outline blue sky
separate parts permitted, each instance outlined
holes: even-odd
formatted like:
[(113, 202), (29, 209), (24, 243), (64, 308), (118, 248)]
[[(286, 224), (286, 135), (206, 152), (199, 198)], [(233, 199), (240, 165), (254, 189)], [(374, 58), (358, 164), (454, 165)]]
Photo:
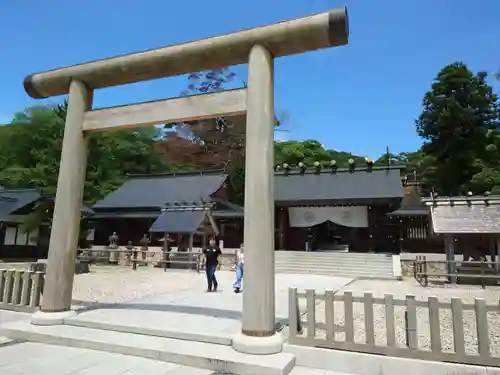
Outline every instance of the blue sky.
[[(350, 42), (348, 46), (278, 59), (276, 63), (276, 108), (278, 116), (287, 113), (289, 118), (279, 136), (294, 139), (317, 139), (327, 147), (375, 157), (383, 153), (387, 144), (393, 152), (415, 150), (421, 142), (415, 132), (414, 120), (419, 114), (422, 97), (438, 71), (446, 64), (459, 60), (466, 62), (471, 69), (492, 72), (500, 68), (500, 0), (486, 0), (476, 3), (463, 0), (251, 0), (177, 1), (155, 0), (132, 1), (126, 0), (88, 0), (84, 2), (16, 0), (3, 2), (0, 8), (0, 123), (8, 121), (13, 113), (27, 106), (43, 103), (29, 98), (23, 89), (22, 82), (25, 75), (34, 72), (220, 34), (323, 11), (346, 5), (350, 15)], [(101, 107), (176, 96), (185, 88), (187, 81), (184, 76), (100, 90), (95, 94), (94, 106)], [(246, 66), (238, 66), (233, 69), (242, 79), (246, 79)], [(63, 98), (51, 98), (50, 102), (59, 101)]]

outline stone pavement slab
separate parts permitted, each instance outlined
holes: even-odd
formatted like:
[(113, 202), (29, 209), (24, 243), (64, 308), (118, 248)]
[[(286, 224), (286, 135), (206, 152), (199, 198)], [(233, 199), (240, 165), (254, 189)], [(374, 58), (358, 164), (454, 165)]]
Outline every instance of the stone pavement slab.
[(181, 365), (216, 370), (225, 370), (241, 375), (287, 375), (291, 370), (295, 362), (294, 354), (282, 353), (272, 355), (256, 356), (237, 352), (232, 347), (199, 342), (121, 332), (117, 332), (64, 325), (46, 326), (36, 326), (27, 321), (18, 321), (7, 324), (0, 328), (0, 333), (11, 338), (33, 342), (102, 351), (151, 359), (156, 359)]
[(5, 375), (121, 375), (210, 375), (215, 371), (194, 368), (148, 359), (83, 349), (56, 346), (34, 343), (22, 343), (0, 349), (0, 374)]
[[(16, 312), (0, 310), (0, 328), (4, 325), (10, 323), (8, 322), (12, 322), (22, 320), (26, 320), (30, 318), (31, 314)], [(4, 346), (11, 345), (14, 341), (8, 337), (0, 336), (0, 348)]]
[(13, 312), (15, 311), (0, 310), (0, 327), (4, 324), (9, 322), (28, 319), (31, 317), (31, 313)]
[[(189, 339), (227, 345), (231, 345), (231, 337), (241, 330), (242, 294), (235, 294), (232, 289), (234, 278), (234, 272), (222, 271), (217, 273), (220, 287), (217, 293), (205, 293), (206, 281), (204, 273), (196, 274), (188, 272), (168, 272), (161, 277), (166, 277), (165, 282), (170, 284), (169, 292), (127, 302), (114, 304), (97, 304), (90, 310), (81, 312), (76, 318), (68, 319), (68, 324), (78, 325), (91, 328), (122, 330), (129, 332), (154, 334), (156, 331), (171, 332), (164, 335), (159, 332), (155, 334), (161, 336)], [(288, 287), (295, 287), (300, 290), (315, 289), (319, 292), (326, 289), (337, 290), (352, 282), (351, 278), (310, 275), (276, 274), (276, 314), (278, 322), (286, 324), (288, 313)]]

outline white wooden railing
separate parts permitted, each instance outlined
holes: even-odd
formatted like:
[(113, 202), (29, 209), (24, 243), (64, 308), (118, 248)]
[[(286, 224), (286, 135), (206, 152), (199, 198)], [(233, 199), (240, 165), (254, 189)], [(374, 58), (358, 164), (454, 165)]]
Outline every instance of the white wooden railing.
[(44, 274), (41, 272), (37, 272), (25, 270), (0, 270), (0, 310), (8, 310), (22, 312), (34, 312), (40, 304), (44, 279)]
[[(492, 353), (492, 345), (500, 345), (498, 338), (489, 334), (489, 319), (496, 325), (500, 325), (500, 305), (487, 305), (485, 299), (475, 298), (474, 304), (464, 304), (461, 298), (451, 298), (451, 302), (444, 302), (435, 297), (430, 297), (426, 300), (418, 300), (412, 295), (407, 295), (404, 300), (395, 299), (393, 295), (387, 294), (382, 298), (374, 298), (372, 293), (366, 293), (361, 297), (354, 296), (350, 291), (338, 295), (330, 291), (317, 295), (314, 290), (308, 290), (304, 293), (299, 293), (295, 288), (289, 288), (289, 342), (293, 344), (352, 351), (400, 357), (487, 366), (500, 366), (499, 347)], [(464, 335), (464, 327), (467, 328), (467, 341)], [(446, 317), (450, 326), (443, 324)]]

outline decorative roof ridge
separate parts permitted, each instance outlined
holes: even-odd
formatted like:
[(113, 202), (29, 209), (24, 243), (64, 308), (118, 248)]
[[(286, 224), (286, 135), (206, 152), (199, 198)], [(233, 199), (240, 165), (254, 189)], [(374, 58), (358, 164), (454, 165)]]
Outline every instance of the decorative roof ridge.
[(181, 211), (185, 212), (187, 211), (191, 212), (198, 211), (209, 211), (213, 208), (214, 204), (212, 203), (206, 203), (194, 204), (194, 201), (191, 205), (187, 204), (175, 205), (171, 205), (167, 204), (164, 208), (161, 209), (161, 212), (177, 212)]
[(402, 165), (396, 165), (394, 166), (375, 166), (371, 167), (363, 166), (357, 166), (354, 168), (335, 168), (324, 166), (321, 169), (317, 170), (316, 167), (311, 167), (307, 169), (296, 167), (291, 168), (287, 170), (282, 169), (275, 171), (275, 175), (293, 175), (316, 174), (323, 174), (348, 173), (365, 172), (370, 173), (374, 171), (382, 171), (401, 170), (406, 167)]
[(150, 178), (175, 177), (194, 176), (213, 175), (217, 174), (224, 175), (228, 174), (222, 169), (206, 169), (208, 170), (184, 171), (170, 172), (150, 174), (128, 174), (127, 177), (133, 179)]

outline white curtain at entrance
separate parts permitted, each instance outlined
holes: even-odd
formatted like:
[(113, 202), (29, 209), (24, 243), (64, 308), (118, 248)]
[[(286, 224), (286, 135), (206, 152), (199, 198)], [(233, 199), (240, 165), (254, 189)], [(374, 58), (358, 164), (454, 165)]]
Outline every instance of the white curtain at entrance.
[(368, 227), (368, 221), (367, 206), (348, 206), (342, 207), (336, 206), (338, 207), (292, 207), (288, 208), (289, 218), (291, 227), (309, 227), (329, 221), (346, 227), (354, 227), (361, 228)]

